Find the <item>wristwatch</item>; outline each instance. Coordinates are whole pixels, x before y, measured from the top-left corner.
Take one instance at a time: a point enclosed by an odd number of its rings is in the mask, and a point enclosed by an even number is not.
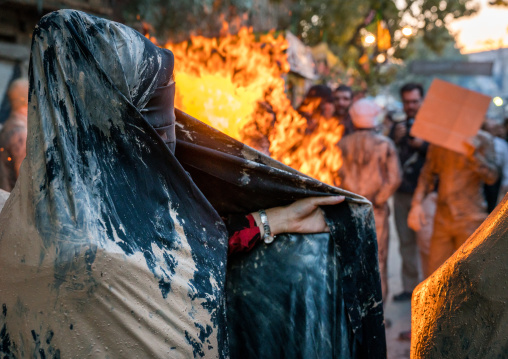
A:
[[[267,216],[265,210],[262,209],[258,211],[258,212],[260,216],[261,222],[263,226],[264,231],[263,240],[265,244],[269,244],[273,242],[275,237],[271,235],[271,232]]]

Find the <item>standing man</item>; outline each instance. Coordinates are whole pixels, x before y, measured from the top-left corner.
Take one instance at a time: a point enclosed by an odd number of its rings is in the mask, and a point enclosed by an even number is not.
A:
[[[394,301],[401,301],[410,300],[413,290],[419,282],[418,254],[419,255],[415,231],[408,227],[407,221],[413,195],[416,188],[420,172],[424,164],[428,143],[421,139],[410,136],[410,131],[423,100],[424,93],[422,85],[413,83],[408,83],[401,88],[400,92],[406,119],[393,125],[390,136],[396,145],[402,170],[402,182],[394,196],[394,215],[399,241],[399,249],[402,260],[402,277],[403,291],[393,297]]]
[[[351,88],[345,85],[340,85],[333,91],[333,98],[335,106],[335,116],[338,120],[340,124],[344,126],[344,132],[343,136],[348,135],[354,131],[354,127],[351,118],[349,114],[349,109],[353,101],[353,92]]]
[[[355,102],[351,107],[350,114],[355,128],[355,132],[341,140],[338,144],[342,152],[343,164],[339,171],[339,176],[342,180],[341,184],[342,188],[364,196],[372,202],[378,243],[378,253],[383,299],[386,303],[388,290],[387,275],[387,264],[389,229],[388,219],[389,213],[388,200],[399,186],[401,179],[399,162],[394,144],[389,138],[377,133],[376,128],[381,122],[382,110],[373,100],[362,99]]]

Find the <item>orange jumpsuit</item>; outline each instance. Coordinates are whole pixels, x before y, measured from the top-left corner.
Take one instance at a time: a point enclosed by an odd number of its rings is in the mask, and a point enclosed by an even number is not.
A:
[[[425,164],[421,171],[416,190],[413,197],[412,205],[420,204],[427,193],[433,189],[436,179],[438,180],[438,188],[437,207],[434,222],[434,229],[431,239],[429,261],[429,273],[433,272],[455,252],[479,226],[487,218],[486,204],[483,192],[483,183],[492,184],[497,180],[498,176],[495,160],[492,137],[481,130],[475,138],[476,144],[476,153],[472,156],[467,156],[436,145],[430,145],[428,150]]]

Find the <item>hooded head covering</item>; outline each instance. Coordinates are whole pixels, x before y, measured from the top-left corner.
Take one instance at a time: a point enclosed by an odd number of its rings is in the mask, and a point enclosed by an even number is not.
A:
[[[174,142],[173,81],[173,54],[169,51],[158,48],[139,33],[123,25],[71,10],[63,10],[46,15],[34,30],[31,56],[27,154],[17,183],[0,217],[0,300],[6,313],[11,354],[20,357],[59,352],[62,357],[112,354],[133,357],[226,357],[227,353],[225,327],[224,288],[227,242],[225,227],[217,213],[194,184],[154,128]],[[16,314],[15,307],[24,308]]]
[[[382,113],[382,108],[373,101],[369,99],[361,99],[355,102],[354,102],[349,111],[353,123],[356,128],[363,129],[374,128],[380,123],[379,118]]]

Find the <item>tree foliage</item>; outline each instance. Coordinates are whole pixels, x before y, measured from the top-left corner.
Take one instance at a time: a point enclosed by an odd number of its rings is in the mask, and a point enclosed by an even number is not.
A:
[[[151,25],[149,32],[162,40],[183,41],[193,34],[199,34],[210,37],[219,35],[224,28],[224,23],[253,26],[255,31],[267,30],[257,26],[267,14],[273,18],[278,30],[290,29],[294,33],[305,43],[311,47],[325,41],[330,48],[341,60],[343,68],[353,69],[359,77],[370,86],[380,82],[388,81],[392,73],[378,64],[377,55],[385,50],[375,46],[365,46],[363,40],[365,31],[375,32],[376,24],[382,23],[390,34],[392,47],[385,56],[403,60],[410,57],[414,50],[415,38],[419,39],[429,51],[440,54],[454,39],[450,35],[446,26],[452,20],[473,14],[477,9],[477,3],[473,0],[407,0],[403,2],[396,0],[339,0],[333,1],[315,0],[140,0],[128,1],[124,0],[124,21],[133,26],[139,19]],[[410,37],[404,37],[400,30],[405,26],[410,26],[415,34]],[[507,0],[492,0],[504,4]],[[265,7],[268,11],[259,11]]]
[[[397,7],[395,0],[367,0],[324,2],[320,0],[299,0],[292,3],[291,10],[292,14],[291,23],[287,25],[307,44],[311,46],[325,40],[339,56],[347,67],[356,69],[369,86],[386,80],[387,71],[377,64],[376,58],[380,51],[375,46],[367,47],[362,41],[362,31],[374,32],[373,24],[380,20],[388,29],[392,38],[392,47],[388,55],[397,59],[403,60],[411,56],[415,49],[414,45],[417,38],[424,44],[427,50],[439,54],[451,43],[454,44],[454,38],[450,35],[446,25],[453,20],[463,16],[468,16],[477,11],[477,5],[471,0],[408,0],[401,6]],[[404,37],[400,30],[405,26],[410,26],[413,30],[413,37]]]
[[[449,39],[443,49],[438,53],[430,51],[426,43],[423,35],[417,35],[413,40],[412,49],[405,61],[408,65],[414,60],[426,60],[431,61],[436,60],[459,61],[465,61],[468,57],[460,53],[459,49],[455,45],[452,36],[448,33]],[[420,75],[414,74],[409,71],[408,66],[404,66],[399,68],[393,82],[390,83],[391,93],[396,97],[398,97],[398,91],[403,84],[409,82],[419,83],[423,85],[424,88],[428,88],[433,80],[437,76]],[[465,86],[469,79],[465,76],[451,75],[438,75],[437,77],[447,81]]]
[[[497,6],[501,6],[508,7],[508,0],[491,0],[489,1],[490,5]]]
[[[122,16],[124,22],[134,27],[144,26],[143,31],[155,36],[160,40],[177,42],[188,39],[190,35],[203,35],[209,37],[219,36],[225,23],[241,25],[242,19],[251,9],[250,0],[136,0],[130,1],[124,0]]]

